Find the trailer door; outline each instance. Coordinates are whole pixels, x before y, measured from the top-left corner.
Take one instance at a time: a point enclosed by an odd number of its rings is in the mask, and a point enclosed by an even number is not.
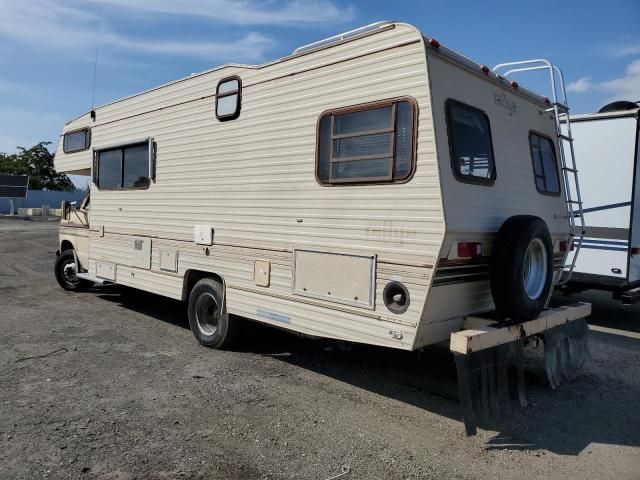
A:
[[[629,263],[631,208],[634,179],[637,121],[635,117],[629,116],[618,118],[606,118],[572,121],[571,125],[585,216],[586,232],[582,247],[576,265],[576,272],[613,277],[623,280],[627,278]]]

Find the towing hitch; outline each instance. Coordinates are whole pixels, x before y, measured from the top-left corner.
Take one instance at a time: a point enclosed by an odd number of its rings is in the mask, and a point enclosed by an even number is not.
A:
[[[572,305],[546,309],[535,319],[515,325],[503,325],[492,319],[478,316],[466,317],[463,323],[463,330],[451,334],[450,348],[454,355],[457,370],[459,396],[467,435],[476,435],[477,425],[508,413],[512,407],[510,388],[515,378],[515,388],[521,408],[527,406],[523,359],[524,342],[539,340],[543,342],[547,377],[552,388],[557,388],[564,378],[573,378],[589,356],[587,342],[588,325],[585,319],[591,312],[591,304],[581,302]]]

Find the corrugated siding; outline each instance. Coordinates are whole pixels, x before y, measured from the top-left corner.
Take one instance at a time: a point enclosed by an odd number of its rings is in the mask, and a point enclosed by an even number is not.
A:
[[[512,89],[504,89],[438,57],[429,55],[429,72],[434,104],[434,119],[437,126],[437,137],[441,167],[441,177],[448,233],[457,232],[497,232],[504,220],[512,215],[525,214],[537,215],[545,220],[552,234],[569,232],[567,219],[555,218],[568,212],[562,196],[542,195],[536,190],[529,144],[529,132],[534,130],[555,139],[555,129],[552,113],[542,113],[545,107],[539,106],[519,95]],[[449,146],[445,114],[445,101],[450,98],[472,106],[484,111],[489,117],[491,129],[497,176],[494,186],[474,185],[458,181],[453,175],[449,153]],[[506,94],[508,99],[517,105],[517,111],[510,115],[508,110],[496,104],[494,95]]]
[[[546,221],[553,236],[565,238],[568,231],[568,221],[562,217],[567,211],[563,197],[543,195],[536,190],[529,144],[529,132],[533,130],[554,138],[555,130],[552,114],[542,112],[544,108],[519,95],[512,89],[503,88],[430,53],[428,59],[429,76],[433,102],[433,111],[446,223],[446,233],[442,255],[445,258],[452,240],[483,241],[490,246],[492,235],[509,216],[523,214],[537,215]],[[490,120],[497,177],[494,186],[475,185],[458,181],[453,174],[451,163],[445,112],[446,99],[453,99],[484,111]],[[493,309],[493,301],[488,280],[433,287],[429,293],[429,301],[425,308],[416,341],[416,347],[448,339],[451,330],[459,329],[463,316]],[[495,95],[504,94],[517,105],[517,111],[511,114],[503,107],[496,104]]]
[[[182,296],[182,277],[189,268],[215,271],[224,277],[228,288],[228,307],[231,312],[270,322],[256,315],[257,309],[267,309],[291,316],[291,324],[282,326],[314,334],[410,349],[442,238],[444,226],[434,142],[425,54],[420,34],[409,26],[399,25],[392,29],[313,53],[254,69],[231,67],[181,81],[98,109],[92,132],[92,148],[153,136],[157,145],[157,181],[146,191],[92,191],[92,229],[104,226],[104,238],[93,232],[90,253],[92,260],[118,263],[118,282],[174,297]],[[418,159],[415,177],[405,184],[322,187],[315,180],[316,122],[324,110],[400,96],[415,97],[419,107]],[[307,247],[335,252],[378,255],[375,311],[293,296],[292,291],[292,250]],[[223,123],[215,120],[213,94],[219,79],[237,74],[243,81],[242,111],[239,119]],[[401,315],[390,314],[381,300],[382,288],[392,278],[400,277],[409,289],[412,302],[408,311]],[[132,234],[153,236],[152,269],[141,274],[130,267]],[[262,289],[253,283],[253,261],[258,258],[272,261],[271,287]],[[159,272],[158,248],[179,249],[179,274]],[[206,256],[204,248],[192,243],[195,224],[212,224],[215,244]],[[403,340],[390,340],[390,328],[403,332]],[[68,124],[67,130],[79,128],[86,118]],[[66,156],[57,154],[57,164],[65,166]]]

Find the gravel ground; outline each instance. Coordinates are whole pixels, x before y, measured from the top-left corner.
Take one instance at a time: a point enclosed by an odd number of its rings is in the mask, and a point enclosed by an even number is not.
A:
[[[622,334],[591,331],[592,360],[578,378],[553,391],[546,385],[543,365],[533,359],[527,371],[529,408],[518,409],[491,430],[480,429],[478,436],[466,438],[457,402],[455,368],[449,351],[437,348],[412,353],[304,339],[282,332],[253,326],[238,351],[214,351],[198,346],[187,326],[184,305],[161,297],[112,287],[71,294],[57,287],[52,271],[57,239],[57,222],[0,219],[0,472],[0,479],[209,479],[329,479],[339,474],[344,465],[351,470],[340,479],[453,478],[640,479],[640,334],[640,306],[622,307],[601,293],[589,293],[576,298],[594,302],[593,324],[626,330]]]

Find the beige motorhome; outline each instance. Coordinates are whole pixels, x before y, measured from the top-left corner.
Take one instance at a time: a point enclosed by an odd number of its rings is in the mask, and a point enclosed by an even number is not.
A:
[[[407,24],[381,22],[297,49],[289,56],[260,66],[224,65],[99,107],[65,124],[54,160],[57,170],[68,173],[92,175],[91,203],[68,209],[60,228],[60,250],[55,272],[62,287],[73,291],[92,283],[116,283],[189,302],[189,323],[200,344],[225,348],[238,334],[238,316],[309,335],[411,350],[445,341],[479,315],[496,310],[490,321],[523,322],[543,318],[528,334],[540,333],[554,325],[544,311],[553,285],[561,279],[575,224],[570,189],[559,133],[559,110],[567,107],[533,93],[506,77],[513,72],[544,68],[556,79],[555,67],[543,60],[540,68],[525,62],[503,74],[467,59]],[[471,351],[471,336],[456,344],[457,352]],[[512,330],[492,344],[505,343]]]
[[[467,315],[493,310],[496,295],[522,296],[497,300],[504,316],[518,320],[536,317],[546,302],[554,279],[564,262],[570,231],[562,174],[556,155],[557,133],[548,100],[442,46],[408,24],[380,23],[296,50],[292,55],[260,66],[224,65],[99,107],[65,124],[55,157],[57,171],[93,176],[90,208],[71,209],[60,230],[60,252],[67,253],[57,267],[63,288],[85,287],[87,281],[112,282],[191,302],[194,332],[201,343],[219,345],[231,319],[204,319],[207,314],[229,313],[306,334],[412,350],[448,339]],[[512,216],[511,237],[496,256],[495,235]],[[492,257],[503,257],[503,263],[493,296],[490,282]],[[527,244],[514,249],[518,236],[525,236]]]

